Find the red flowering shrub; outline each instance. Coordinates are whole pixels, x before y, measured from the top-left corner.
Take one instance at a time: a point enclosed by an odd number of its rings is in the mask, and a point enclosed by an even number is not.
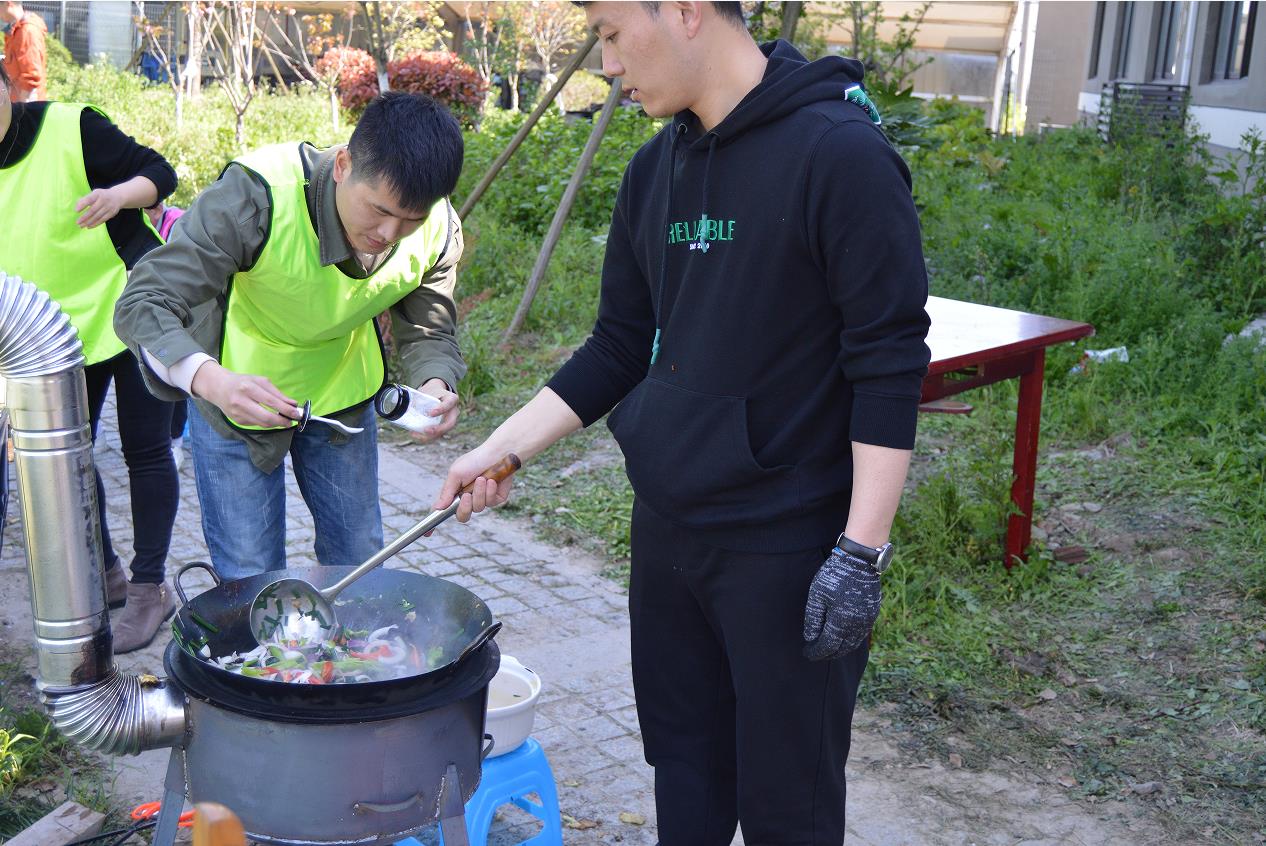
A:
[[[372,79],[376,79],[376,69],[374,60],[369,53],[361,49],[344,47],[335,47],[329,49],[319,57],[314,66],[321,78],[337,80],[340,93],[342,93],[346,84],[351,80],[358,79],[366,74]]]
[[[487,85],[479,76],[475,69],[452,53],[437,51],[412,54],[388,64],[388,77],[392,90],[427,94],[447,107],[464,125],[473,125],[482,107]],[[379,93],[375,65],[371,58],[366,66],[361,67],[356,73],[345,74],[338,86],[343,106],[352,110],[360,111]]]

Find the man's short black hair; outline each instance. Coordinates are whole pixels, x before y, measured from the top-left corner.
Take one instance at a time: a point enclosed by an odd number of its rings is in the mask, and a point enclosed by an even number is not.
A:
[[[402,92],[388,92],[375,98],[366,108],[351,136],[348,148],[352,161],[352,177],[361,181],[384,180],[403,208],[413,211],[425,211],[441,198],[450,195],[455,188],[463,166],[464,142],[459,123],[445,107],[426,95]]]
[[[719,16],[741,27],[746,28],[746,22],[744,18],[741,2],[721,2],[713,0],[712,5]],[[642,2],[643,7],[653,16],[657,16],[659,12],[659,2]],[[582,8],[590,4],[588,0],[577,0],[572,4]]]

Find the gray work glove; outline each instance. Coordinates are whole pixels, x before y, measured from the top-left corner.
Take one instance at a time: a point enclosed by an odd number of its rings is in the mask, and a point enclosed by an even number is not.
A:
[[[831,660],[852,652],[865,643],[877,618],[882,598],[880,576],[865,562],[835,547],[810,584],[805,614],[803,635],[806,642],[803,655],[810,660]]]

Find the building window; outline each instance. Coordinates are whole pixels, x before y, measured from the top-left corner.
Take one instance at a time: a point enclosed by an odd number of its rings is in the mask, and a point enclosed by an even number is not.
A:
[[[1094,23],[1092,33],[1092,40],[1088,78],[1093,79],[1099,75],[1099,63],[1106,6],[1106,0],[1096,3]]]
[[[1114,52],[1111,70],[1111,76],[1114,80],[1127,76],[1130,42],[1135,4],[1131,2],[1118,2],[1118,15],[1115,35]]]
[[[1237,2],[1221,2],[1216,4],[1217,17],[1216,40],[1211,78],[1215,80],[1225,80],[1238,79],[1247,76],[1259,3],[1252,0],[1237,0]]]
[[[1157,5],[1158,16],[1152,73],[1152,80],[1170,80],[1178,77],[1178,63],[1185,35],[1187,11],[1185,2],[1162,2]]]

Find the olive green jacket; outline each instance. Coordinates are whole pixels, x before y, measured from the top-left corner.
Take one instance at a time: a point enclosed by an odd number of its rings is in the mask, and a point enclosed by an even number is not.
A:
[[[219,179],[200,194],[173,230],[169,242],[147,254],[134,268],[115,309],[114,330],[143,364],[142,348],[168,368],[198,351],[219,359],[226,297],[232,275],[253,265],[268,238],[272,202],[266,185],[244,167],[229,165]],[[423,274],[421,285],[390,308],[393,335],[406,382],[418,386],[435,377],[454,388],[467,370],[456,341],[456,311],[454,303],[456,269],[463,250],[461,222],[448,204],[449,240],[436,263]],[[338,147],[321,150],[304,143],[301,148],[305,169],[312,175],[305,192],[310,216],[318,238],[322,265],[335,265],[350,278],[368,277],[344,235],[335,204],[334,160]],[[195,398],[200,413],[219,434],[247,442],[254,465],[268,473],[280,465],[290,447],[294,430],[246,431],[232,427],[214,405]],[[141,366],[149,389],[160,399],[183,400],[187,394],[157,378],[149,367]],[[338,416],[351,425],[363,412],[363,405]],[[330,428],[332,440],[346,438]]]

